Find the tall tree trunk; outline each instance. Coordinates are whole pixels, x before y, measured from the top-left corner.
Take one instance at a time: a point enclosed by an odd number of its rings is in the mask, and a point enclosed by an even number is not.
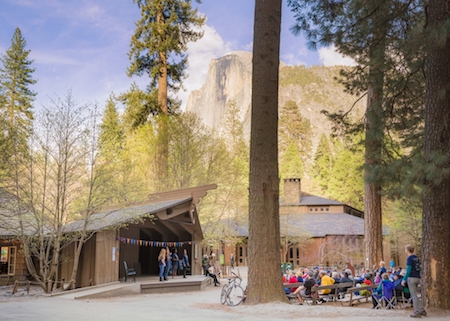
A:
[[[281,12],[281,0],[256,0],[255,11],[253,58],[252,91],[251,133],[250,152],[250,188],[249,211],[249,242],[248,247],[249,255],[248,294],[247,303],[261,303],[287,300],[281,285],[280,237],[279,200],[278,151],[277,129],[278,125],[278,102],[279,56]]]
[[[372,268],[373,264],[378,264],[383,258],[382,221],[381,190],[379,171],[382,164],[382,144],[384,129],[383,95],[384,77],[385,47],[385,42],[386,30],[380,25],[381,9],[375,9],[373,21],[373,43],[369,55],[368,94],[366,115],[365,138],[365,159],[364,182],[364,223],[366,268]]]
[[[424,284],[429,305],[444,309],[450,309],[450,284],[441,280],[450,280],[450,248],[448,244],[450,237],[450,175],[448,171],[450,166],[450,37],[447,27],[442,26],[450,20],[450,0],[430,0],[428,4],[427,25],[427,35],[433,35],[427,45],[426,72],[426,91],[424,156],[427,164],[434,164],[433,169],[436,173],[426,173],[425,190],[423,198],[423,270]]]
[[[158,102],[160,113],[158,124],[158,162],[157,166],[158,170],[157,174],[158,176],[157,190],[161,191],[165,190],[168,177],[168,130],[167,126],[168,106],[168,90],[167,67],[167,53],[164,51],[159,51],[159,63],[158,86]],[[160,45],[163,41],[161,38],[164,33],[163,26],[165,24],[162,9],[157,12],[157,19],[158,23],[161,27],[159,31],[160,32],[159,39]]]

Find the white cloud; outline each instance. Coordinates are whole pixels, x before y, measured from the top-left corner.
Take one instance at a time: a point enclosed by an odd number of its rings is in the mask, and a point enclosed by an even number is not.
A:
[[[193,43],[189,43],[187,52],[189,61],[189,65],[187,69],[188,78],[184,82],[185,91],[180,91],[178,94],[178,98],[182,100],[182,108],[184,111],[190,91],[200,89],[204,83],[208,72],[209,64],[211,60],[222,56],[231,51],[231,44],[224,41],[214,28],[206,24],[205,24],[202,29],[204,33],[203,37],[198,41]]]
[[[333,46],[329,46],[331,47],[322,48],[318,50],[319,56],[320,61],[322,62],[324,66],[345,65],[353,66],[356,65],[355,61],[351,58],[343,56],[339,53],[337,52],[335,47]]]
[[[297,65],[306,65],[306,63],[304,61],[300,60],[298,55],[290,54],[283,54],[285,55],[281,55],[280,60],[288,65],[294,66]]]
[[[244,50],[247,51],[252,52],[253,50],[253,41],[245,45],[244,46]]]

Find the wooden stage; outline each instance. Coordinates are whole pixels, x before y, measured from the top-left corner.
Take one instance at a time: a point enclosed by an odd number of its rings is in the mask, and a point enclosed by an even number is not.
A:
[[[53,294],[50,296],[56,296],[69,299],[89,299],[115,297],[138,294],[179,292],[200,291],[202,290],[212,283],[212,279],[203,275],[190,275],[185,278],[181,276],[171,277],[166,281],[160,282],[158,276],[143,276],[137,277],[135,282],[129,280],[126,282],[114,282],[106,284],[88,287],[79,288],[77,289]]]
[[[212,279],[203,275],[190,275],[185,278],[178,276],[173,279],[169,276],[168,281],[159,282],[159,277],[138,277],[136,281],[140,283],[141,287],[141,293],[164,293],[186,291],[200,291],[202,290],[211,283]]]

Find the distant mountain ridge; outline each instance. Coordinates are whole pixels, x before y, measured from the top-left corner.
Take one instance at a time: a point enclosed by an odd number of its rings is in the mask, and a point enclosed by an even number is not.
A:
[[[220,131],[223,125],[223,120],[229,103],[233,100],[241,110],[240,117],[244,127],[244,135],[248,140],[250,135],[250,124],[252,53],[243,51],[236,51],[219,58],[215,59],[210,62],[206,80],[201,89],[192,91],[187,102],[186,111],[195,112],[202,118],[204,124]],[[314,130],[313,145],[314,151],[322,133],[331,134],[332,123],[320,112],[324,110],[334,111],[343,110],[349,110],[357,99],[357,97],[344,93],[343,88],[334,78],[338,76],[342,66],[327,67],[321,66],[306,67],[302,66],[289,66],[280,62],[280,82],[279,99],[280,109],[287,101],[292,100],[296,102],[302,115],[310,120]],[[365,100],[361,100],[352,111],[353,117],[364,114]]]

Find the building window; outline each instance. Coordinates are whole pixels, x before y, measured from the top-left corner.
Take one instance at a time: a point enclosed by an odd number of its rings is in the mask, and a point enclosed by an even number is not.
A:
[[[322,207],[320,210],[322,213],[324,211]]]
[[[0,248],[0,274],[4,274],[13,275],[15,274],[16,260],[16,246],[4,246]]]
[[[309,211],[312,212],[313,210],[313,208],[309,208]]]
[[[318,210],[318,208],[315,208],[316,213]]]
[[[329,211],[329,208],[327,206],[326,211]]]

